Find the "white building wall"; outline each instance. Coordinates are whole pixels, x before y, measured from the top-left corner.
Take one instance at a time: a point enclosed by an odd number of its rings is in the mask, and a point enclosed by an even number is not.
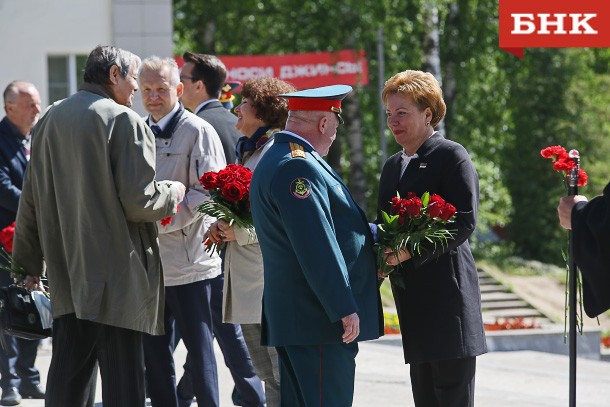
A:
[[[0,0],[0,64],[0,93],[11,80],[20,79],[32,82],[39,90],[44,108],[48,103],[47,70],[47,55],[83,54],[87,55],[97,44],[109,44],[112,38],[111,11],[111,0]]]
[[[173,53],[172,32],[173,28],[172,0],[0,0],[0,93],[11,80],[20,79],[32,82],[38,89],[41,95],[43,110],[48,104],[47,56],[52,55],[80,54],[87,55],[97,45],[114,45],[131,51],[143,58],[154,54],[163,57],[171,57]],[[139,99],[134,102],[134,109],[142,113],[141,103]]]
[[[173,57],[173,12],[171,0],[112,0],[112,24],[114,45],[132,52],[143,58],[154,55],[161,57]],[[141,101],[140,94],[136,92],[133,109],[142,115],[146,114]]]

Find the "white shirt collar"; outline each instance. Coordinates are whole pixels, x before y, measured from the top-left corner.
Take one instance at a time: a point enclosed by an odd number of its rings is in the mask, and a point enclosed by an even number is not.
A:
[[[179,107],[179,103],[176,103],[173,109],[167,114],[157,122],[155,123],[153,118],[150,114],[149,117],[149,122],[151,126],[155,124],[161,128],[163,130],[168,123],[176,112],[178,111]]]
[[[406,154],[403,149],[401,156],[401,167],[400,178],[403,175],[410,161],[414,158],[418,158],[418,154],[416,153],[410,156]]]
[[[219,101],[219,99],[215,98],[211,99],[209,99],[203,102],[199,105],[197,107],[194,111],[196,113],[200,111],[203,107],[210,103],[215,101]]]

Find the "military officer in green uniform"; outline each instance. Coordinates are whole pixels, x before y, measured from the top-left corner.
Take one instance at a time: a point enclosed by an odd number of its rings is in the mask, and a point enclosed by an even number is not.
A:
[[[375,339],[382,335],[383,324],[380,298],[376,280],[376,265],[373,248],[373,240],[365,215],[355,202],[341,179],[323,159],[335,138],[341,120],[341,101],[352,89],[343,84],[280,95],[288,98],[290,111],[285,130],[275,135],[275,142],[257,166],[251,185],[251,208],[264,262],[263,344],[277,347],[280,363],[282,406],[298,407],[313,406],[346,407],[352,405],[355,370],[355,357],[358,351],[358,341]]]

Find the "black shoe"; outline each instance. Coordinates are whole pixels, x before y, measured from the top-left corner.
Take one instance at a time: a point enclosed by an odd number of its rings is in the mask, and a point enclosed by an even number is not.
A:
[[[10,387],[2,391],[2,396],[0,400],[0,405],[7,406],[14,406],[19,405],[22,399],[21,395],[19,393],[15,387]]]
[[[39,382],[39,384],[27,386],[20,387],[19,392],[23,398],[40,399],[45,399],[45,390],[43,386]]]

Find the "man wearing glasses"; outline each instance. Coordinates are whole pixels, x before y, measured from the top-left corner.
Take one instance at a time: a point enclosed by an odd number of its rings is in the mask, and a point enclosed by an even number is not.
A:
[[[235,151],[235,145],[241,135],[235,127],[237,120],[236,116],[232,114],[220,103],[219,98],[226,81],[226,69],[223,63],[214,55],[196,54],[187,51],[183,56],[185,63],[182,68],[180,78],[184,86],[184,92],[181,98],[183,105],[188,109],[211,124],[215,129],[220,137],[228,164],[235,163],[236,158]]]
[[[183,85],[181,100],[185,107],[212,125],[221,141],[227,164],[236,163],[235,145],[241,135],[235,127],[238,118],[224,107],[219,100],[226,78],[226,67],[216,56],[186,52],[183,56],[185,63],[181,70],[180,79]],[[265,398],[261,382],[254,369],[239,324],[222,324],[222,303],[224,279],[224,272],[210,281],[211,287],[210,305],[212,313],[213,331],[235,383],[232,397],[235,405],[259,406],[264,404]],[[178,384],[177,393],[181,407],[190,405],[193,396],[189,357],[187,357],[184,375]]]

